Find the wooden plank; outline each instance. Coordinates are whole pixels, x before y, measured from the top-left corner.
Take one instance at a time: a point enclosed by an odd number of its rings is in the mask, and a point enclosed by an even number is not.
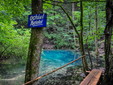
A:
[[[79,84],[82,85],[96,85],[98,82],[101,75],[102,71],[97,69],[93,69],[88,75],[89,76],[85,76],[87,77]]]
[[[97,74],[93,77],[95,78],[92,78],[92,79],[88,85],[97,85],[97,84],[99,81],[100,77],[102,73],[102,70],[97,70]]]
[[[96,71],[92,70],[81,83],[80,85],[88,85],[88,84],[92,78],[95,72]]]

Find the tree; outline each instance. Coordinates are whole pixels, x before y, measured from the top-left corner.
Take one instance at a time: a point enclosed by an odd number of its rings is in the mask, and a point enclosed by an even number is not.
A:
[[[95,51],[97,63],[97,67],[98,65],[98,59],[99,55],[98,48],[98,41],[97,37],[99,36],[97,32],[98,32],[98,4],[99,3],[95,2],[95,32],[96,30],[95,35]]]
[[[85,55],[84,45],[83,40],[83,29],[84,31],[83,24],[83,4],[82,0],[80,0],[80,5],[81,11],[80,24],[81,29],[79,42],[80,46],[79,44],[80,47],[81,53],[83,55]],[[83,65],[84,69],[83,69],[85,74],[87,73],[85,72],[89,69],[88,68],[86,57],[85,56],[82,60]]]
[[[39,66],[41,53],[42,49],[43,37],[43,28],[41,27],[37,28],[32,28],[31,30],[31,34],[30,43],[28,55],[26,69],[25,82],[29,81],[37,77],[39,70]],[[36,14],[43,13],[43,7],[42,0],[32,0],[32,14]],[[37,82],[33,82],[32,84],[28,84],[31,85],[37,85]]]
[[[106,18],[107,22],[106,27],[104,31],[105,37],[105,70],[106,68],[105,73],[105,85],[112,85],[113,79],[113,64],[112,63],[113,59],[113,55],[111,55],[111,39],[112,35],[113,21],[113,1],[111,0],[107,0],[106,5]]]
[[[84,55],[85,55],[84,47],[83,38],[83,5],[82,0],[80,0],[80,6],[81,10],[80,8],[81,13],[80,18],[80,26],[81,30],[80,28],[80,34],[78,31],[76,27],[77,26],[75,26],[73,21],[69,15],[63,7],[59,5],[61,8],[65,13],[69,19],[73,27],[75,32],[76,32],[79,42],[80,49],[81,55],[85,56]],[[83,70],[86,75],[87,73],[85,72],[89,69],[88,68],[86,57],[85,57],[83,59],[82,57]]]
[[[78,31],[72,19],[67,12],[61,5],[56,5],[60,7],[61,7],[61,8],[67,16],[69,20],[70,21],[72,26],[73,26],[74,30],[76,33],[78,38],[79,44],[81,55],[85,56],[83,55],[85,55],[84,47],[83,38],[83,5],[82,0],[80,0],[80,9],[81,13],[80,18],[80,26],[81,30],[80,28],[80,34]],[[87,62],[86,57],[85,57],[82,58],[83,70],[85,74],[87,74],[86,71],[88,70],[88,66]]]

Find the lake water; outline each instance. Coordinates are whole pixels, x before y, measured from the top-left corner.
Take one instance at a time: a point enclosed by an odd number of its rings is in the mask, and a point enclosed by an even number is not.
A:
[[[41,75],[43,74],[51,71],[54,70],[54,69],[66,64],[71,61],[73,61],[73,60],[78,58],[79,57],[80,57],[79,53],[76,53],[70,50],[44,50],[42,53],[40,65],[40,70],[39,74]],[[23,67],[16,68],[11,72],[10,73],[11,76],[13,76],[15,72],[17,74],[16,72],[18,72],[18,75],[12,78],[4,79],[0,79],[0,85],[20,85],[22,84],[24,80],[24,76],[25,66],[21,66]],[[81,64],[81,60],[79,60],[74,63],[70,65],[69,66],[81,65],[79,64]],[[63,70],[60,71],[63,72]]]
[[[49,71],[59,67],[68,63],[71,61],[73,61],[73,60],[78,58],[79,57],[80,57],[79,53],[76,53],[70,50],[46,50],[44,51],[43,51],[40,65],[40,74],[45,73],[44,71],[48,72]],[[74,63],[70,65],[80,65],[81,64],[81,60],[79,60]]]

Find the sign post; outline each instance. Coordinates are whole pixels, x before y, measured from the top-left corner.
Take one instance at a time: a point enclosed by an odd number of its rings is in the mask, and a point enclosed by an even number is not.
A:
[[[35,27],[46,27],[47,18],[47,14],[36,14],[34,15],[29,15],[28,18],[28,27],[32,28]]]

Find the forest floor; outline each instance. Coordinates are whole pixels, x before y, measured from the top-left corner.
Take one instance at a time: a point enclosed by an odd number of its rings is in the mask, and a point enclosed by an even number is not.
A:
[[[81,73],[81,67],[77,66],[79,67],[69,67],[64,71],[63,69],[63,72],[59,73],[58,73],[55,75],[51,74],[53,75],[48,76],[45,78],[41,80],[39,80],[39,85],[79,85],[80,81],[82,80],[84,75],[82,74]]]

